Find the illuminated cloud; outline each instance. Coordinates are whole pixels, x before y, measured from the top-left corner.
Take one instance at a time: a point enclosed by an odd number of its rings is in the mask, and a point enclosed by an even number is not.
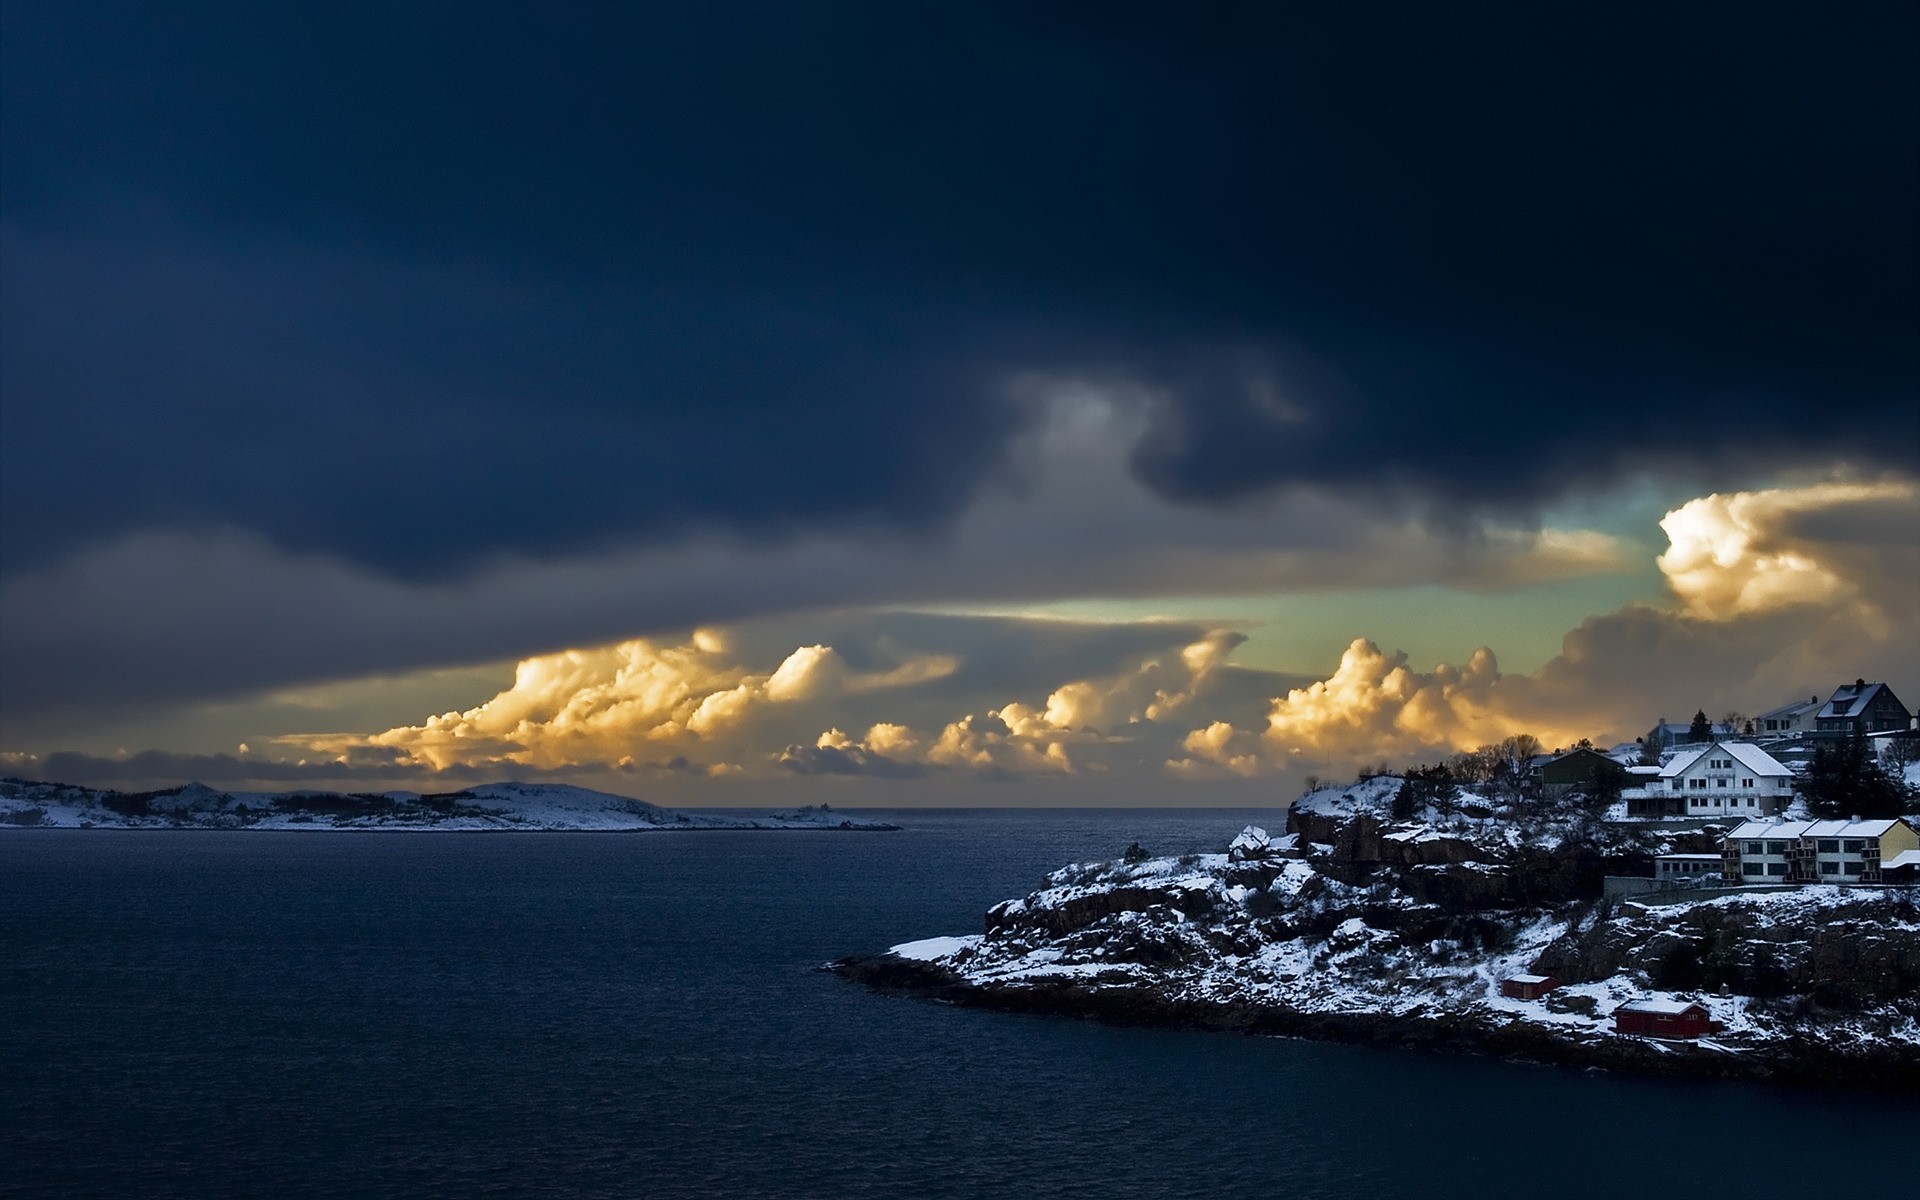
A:
[[[1890,509],[1901,515],[1909,530],[1920,529],[1920,490],[1906,480],[1869,483],[1836,482],[1748,492],[1718,493],[1696,499],[1667,514],[1660,524],[1670,539],[1670,549],[1656,560],[1686,614],[1711,620],[1727,620],[1804,604],[1833,604],[1859,597],[1862,583],[1838,556],[1845,548],[1806,534],[1809,519],[1843,519],[1850,513]]]
[[[817,644],[796,648],[770,672],[756,674],[734,660],[725,636],[708,628],[677,645],[637,638],[597,649],[571,650],[525,659],[518,664],[512,686],[478,706],[370,735],[309,735],[288,740],[318,752],[347,758],[369,751],[393,751],[399,763],[441,769],[484,762],[552,769],[567,765],[628,768],[673,759],[693,746],[722,744],[766,706],[793,706],[846,694],[903,686],[941,678],[957,666],[952,658],[922,655],[883,672],[854,672],[832,647]]]
[[[1004,777],[1108,772],[1123,764],[1149,770],[1163,758],[1156,742],[1175,735],[1174,717],[1203,702],[1244,636],[1233,631],[1214,631],[1174,652],[1150,656],[1122,671],[1065,682],[1053,688],[1042,704],[1014,701],[948,721],[925,738],[900,723],[877,723],[860,739],[830,728],[811,746],[788,746],[779,764],[799,773],[887,774],[913,767]]]
[[[1263,740],[1273,766],[1398,761],[1485,744],[1515,733],[1532,732],[1550,746],[1586,736],[1604,741],[1630,739],[1662,716],[1759,711],[1857,678],[1920,680],[1920,632],[1914,621],[1913,594],[1920,572],[1920,488],[1905,479],[1870,483],[1836,482],[1702,497],[1675,508],[1661,523],[1671,545],[1657,560],[1671,590],[1673,609],[1638,604],[1589,618],[1565,636],[1560,654],[1530,675],[1503,675],[1491,650],[1482,646],[1460,667],[1443,664],[1423,673],[1369,641],[1355,640],[1329,677],[1275,699]],[[1244,734],[1212,728],[1196,732],[1174,769],[1197,774],[1246,754]]]
[[[1402,759],[1431,751],[1478,746],[1523,731],[1541,732],[1541,714],[1528,713],[1524,702],[1525,680],[1503,677],[1492,650],[1481,646],[1459,668],[1442,662],[1427,673],[1409,668],[1405,653],[1386,654],[1373,642],[1359,638],[1347,648],[1337,669],[1327,678],[1275,700],[1264,736],[1271,753],[1282,760],[1300,755],[1310,760],[1326,757]]]

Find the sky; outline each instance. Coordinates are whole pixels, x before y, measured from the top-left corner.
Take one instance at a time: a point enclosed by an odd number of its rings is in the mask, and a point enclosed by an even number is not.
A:
[[[1284,800],[1306,777],[1424,761],[1523,731],[1552,745],[1629,740],[1659,719],[1760,711],[1867,677],[1920,704],[1920,16],[1911,5],[1486,6],[1193,4],[219,5],[0,3],[0,773],[99,785],[446,789],[501,778],[567,781],[676,805],[1232,804]]]

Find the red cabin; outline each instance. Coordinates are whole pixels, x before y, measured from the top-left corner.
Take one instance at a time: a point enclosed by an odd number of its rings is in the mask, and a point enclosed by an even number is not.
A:
[[[1690,1039],[1718,1031],[1721,1027],[1701,1004],[1664,1000],[1638,1000],[1621,1005],[1613,1011],[1615,1031],[1619,1033],[1671,1039]]]
[[[1499,990],[1503,997],[1521,1000],[1536,1000],[1560,986],[1560,982],[1556,977],[1539,975],[1519,974],[1500,981]]]

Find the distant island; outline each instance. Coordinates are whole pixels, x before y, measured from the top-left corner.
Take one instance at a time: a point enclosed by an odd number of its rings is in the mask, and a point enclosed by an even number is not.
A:
[[[1765,1078],[1851,1087],[1920,1088],[1920,901],[1914,887],[1774,882],[1748,887],[1741,852],[1771,845],[1737,840],[1728,825],[1686,820],[1619,820],[1617,800],[1565,791],[1503,801],[1458,788],[1436,793],[1427,778],[1383,775],[1308,793],[1290,805],[1283,837],[1250,826],[1221,853],[1160,857],[1135,844],[1119,860],[1072,865],[1049,874],[1042,889],[990,908],[981,933],[927,939],[837,961],[831,969],[878,989],[976,1006],[1132,1023],[1409,1046],[1531,1061],[1692,1076]],[[1884,820],[1886,848],[1913,839],[1911,819]],[[1865,854],[1852,834],[1833,840],[1835,853]],[[1826,853],[1823,829],[1809,829],[1808,854]]]
[[[566,785],[502,782],[442,793],[389,792],[351,793],[305,790],[274,793],[226,792],[197,783],[159,791],[122,792],[58,783],[0,779],[0,828],[299,830],[594,831],[834,830],[839,831],[897,831],[899,826],[833,811],[823,804],[750,817],[678,811],[634,799]]]

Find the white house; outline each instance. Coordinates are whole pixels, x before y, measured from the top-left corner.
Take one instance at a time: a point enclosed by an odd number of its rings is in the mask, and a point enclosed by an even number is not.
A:
[[[1660,771],[1660,786],[1667,794],[1679,799],[1689,817],[1739,816],[1748,817],[1776,815],[1793,799],[1793,771],[1756,746],[1743,742],[1717,741],[1676,754]]]

